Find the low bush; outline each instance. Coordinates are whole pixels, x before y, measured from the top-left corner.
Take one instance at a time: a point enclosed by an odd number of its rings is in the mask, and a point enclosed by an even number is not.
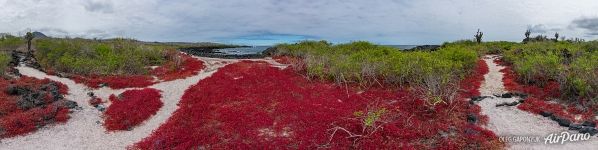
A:
[[[594,90],[598,87],[598,80],[595,79],[598,77],[598,61],[596,61],[598,57],[598,45],[596,41],[586,42],[532,42],[525,44],[520,44],[512,47],[512,49],[504,53],[504,60],[506,64],[510,65],[516,74],[514,77],[515,81],[524,85],[536,86],[539,88],[554,85],[556,81],[560,90],[558,93],[562,93],[559,98],[586,105],[594,105],[598,104],[598,91]]]
[[[95,40],[79,39],[62,39],[49,38],[45,39],[39,39],[34,42],[37,47],[35,56],[41,66],[45,69],[81,75],[140,75],[148,73],[147,66],[153,66],[160,65],[166,61],[166,56],[164,51],[165,47],[161,46],[143,44],[137,41],[128,39]]]
[[[598,122],[595,118],[594,109],[592,106],[580,107],[581,105],[573,103],[568,105],[558,103],[548,102],[552,99],[562,97],[561,95],[565,95],[567,93],[561,93],[561,85],[556,81],[548,81],[545,85],[541,86],[534,84],[529,84],[517,82],[518,75],[515,71],[511,70],[511,66],[507,63],[499,60],[496,62],[506,67],[500,71],[504,73],[503,80],[503,84],[508,91],[517,92],[522,92],[530,95],[526,98],[524,102],[517,106],[519,109],[540,115],[542,113],[549,113],[556,117],[569,120],[575,123],[580,123],[585,121]],[[576,116],[578,115],[582,117],[578,119]]]
[[[216,73],[187,89],[179,104],[180,109],[174,112],[172,116],[150,136],[135,144],[133,148],[144,149],[190,149],[195,148],[226,149],[314,149],[318,148],[349,149],[373,148],[378,149],[468,149],[472,148],[497,149],[502,146],[492,132],[478,126],[486,120],[479,114],[480,106],[470,105],[462,98],[451,105],[439,104],[432,110],[424,105],[426,102],[407,89],[373,87],[363,91],[356,86],[340,87],[329,81],[310,81],[298,74],[291,68],[280,70],[265,62],[243,61],[220,68]],[[471,123],[466,122],[468,114],[480,118],[479,122]],[[483,72],[483,66],[479,70]]]
[[[9,34],[3,34],[5,35],[0,35],[0,51],[10,51],[15,50],[20,46],[24,44],[25,44],[25,40],[22,39],[24,38],[14,36]]]
[[[3,75],[8,67],[9,64],[12,59],[10,55],[8,53],[2,52],[0,50],[0,76]]]
[[[109,99],[111,102],[104,115],[105,120],[104,125],[106,129],[110,131],[115,130],[129,130],[135,126],[138,125],[152,116],[156,114],[158,110],[162,107],[163,103],[160,99],[161,98],[160,91],[155,89],[147,88],[140,90],[129,90],[124,92],[118,96],[111,95]]]

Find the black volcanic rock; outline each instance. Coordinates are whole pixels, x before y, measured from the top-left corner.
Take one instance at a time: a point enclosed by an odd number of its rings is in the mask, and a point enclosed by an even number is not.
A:
[[[592,127],[596,127],[596,123],[591,121],[585,121],[580,125],[585,126]]]
[[[541,111],[540,114],[541,115],[544,117],[548,117],[552,116],[553,113],[544,111]]]
[[[272,56],[276,54],[278,50],[277,47],[270,47],[268,48],[262,52],[262,55],[268,56]]]
[[[579,132],[583,134],[587,133],[591,135],[592,136],[596,134],[598,134],[598,130],[596,128],[590,127],[584,127],[581,129],[579,129]]]
[[[242,55],[236,54],[227,54],[217,51],[217,49],[227,48],[231,48],[244,47],[246,46],[237,46],[235,47],[189,47],[179,48],[180,51],[193,55],[203,57],[219,58],[230,59],[248,59],[263,58],[266,56],[262,54],[240,54]]]
[[[405,49],[405,51],[435,51],[439,49],[440,47],[440,45],[420,45],[422,46],[417,46],[413,48],[409,49]]]

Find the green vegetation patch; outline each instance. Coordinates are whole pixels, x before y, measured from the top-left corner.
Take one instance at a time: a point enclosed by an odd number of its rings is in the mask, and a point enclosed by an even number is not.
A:
[[[8,53],[2,52],[0,50],[0,75],[3,75],[7,68],[12,58],[11,57]]]
[[[561,41],[557,42],[551,41],[545,41],[543,42],[529,42],[526,44],[519,44],[514,46],[509,50],[504,52],[504,60],[513,64],[513,68],[519,77],[519,81],[524,83],[542,86],[546,85],[550,81],[557,81],[559,82],[563,99],[576,100],[579,98],[592,100],[594,103],[598,103],[598,41],[582,42]]]
[[[43,68],[69,73],[84,75],[136,75],[149,73],[147,67],[159,65],[166,61],[166,54],[165,50],[169,46],[153,45],[144,44],[135,40],[127,39],[96,40],[80,39],[64,39],[49,38],[45,39],[39,39],[34,42],[38,50],[35,53],[36,58]]]
[[[13,36],[9,34],[3,34],[5,35],[0,35],[0,51],[9,51],[17,49],[20,46],[26,43],[25,42],[21,37],[19,37]]]

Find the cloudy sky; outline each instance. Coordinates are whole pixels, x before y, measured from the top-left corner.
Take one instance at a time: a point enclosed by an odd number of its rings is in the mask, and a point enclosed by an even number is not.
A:
[[[48,35],[60,37],[64,36],[94,38],[127,37],[148,41],[175,41],[198,42],[208,41],[240,44],[263,45],[285,42],[292,42],[308,39],[323,39],[335,42],[343,42],[365,40],[380,44],[437,44],[447,41],[472,38],[478,28],[483,31],[485,40],[521,41],[525,29],[532,29],[534,35],[541,34],[553,35],[557,32],[566,37],[579,37],[587,39],[596,39],[598,35],[598,1],[594,0],[454,0],[102,0],[0,0],[0,32],[19,34],[29,31],[40,31]]]

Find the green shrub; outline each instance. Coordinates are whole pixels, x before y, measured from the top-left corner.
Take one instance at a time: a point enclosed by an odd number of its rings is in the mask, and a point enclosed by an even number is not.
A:
[[[25,42],[21,37],[18,37],[7,34],[6,35],[0,36],[0,51],[8,51],[15,50],[20,46],[26,43]]]
[[[521,44],[513,45],[510,50],[504,52],[504,60],[512,64],[515,71],[519,75],[519,80],[525,83],[542,86],[549,81],[558,81],[560,84],[561,94],[563,99],[576,100],[579,98],[590,99],[594,101],[598,105],[598,91],[595,89],[598,88],[598,51],[598,41],[582,42],[575,42],[561,41],[557,42],[551,41],[545,41],[543,42],[530,42],[526,44]]]
[[[570,73],[568,78],[571,85],[579,95],[593,100],[594,103],[598,103],[598,51],[595,51],[587,55],[580,57],[571,63],[570,68]]]
[[[8,53],[2,52],[0,50],[0,75],[3,75],[6,70],[7,66],[8,68],[9,62],[10,62],[12,58],[11,57]]]
[[[159,65],[165,61],[164,51],[165,47],[156,45],[148,45],[129,39],[116,39],[97,41],[99,40],[75,39],[38,39],[34,44],[38,47],[35,55],[41,66],[47,69],[54,69],[63,72],[87,75],[91,74],[104,75],[117,75],[144,74],[148,72],[146,67],[151,66]]]

